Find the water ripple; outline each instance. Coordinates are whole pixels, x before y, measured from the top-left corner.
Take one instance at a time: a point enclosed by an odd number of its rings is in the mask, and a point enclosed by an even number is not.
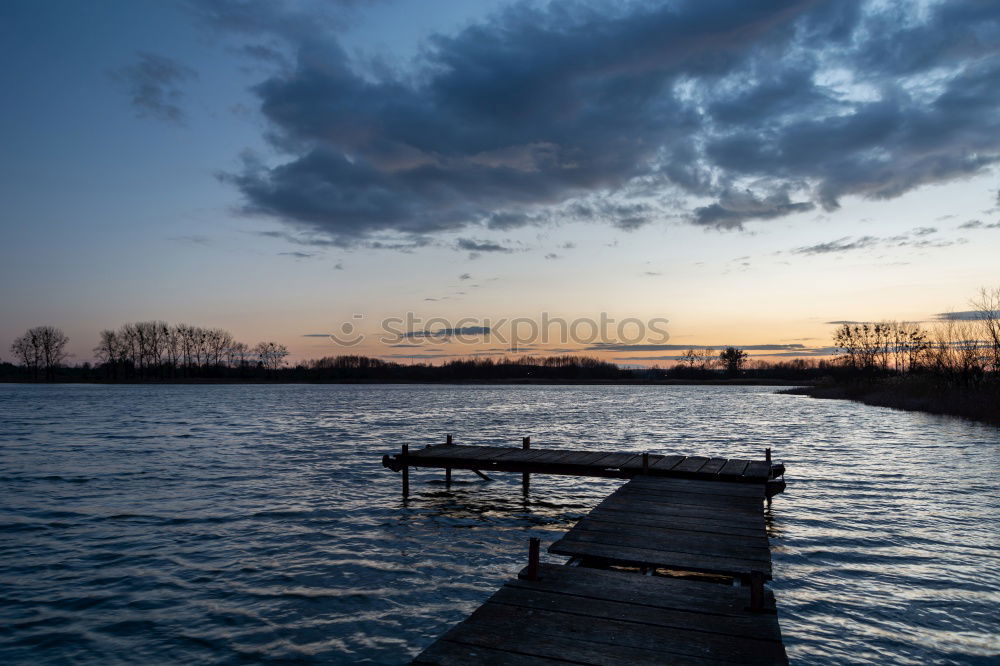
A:
[[[771,387],[124,386],[2,386],[0,392],[0,476],[4,489],[0,507],[0,663],[243,663],[250,661],[403,663],[477,606],[523,563],[529,535],[550,543],[617,486],[619,481],[537,476],[525,501],[516,475],[500,475],[490,484],[459,470],[449,490],[437,471],[413,471],[409,502],[399,497],[399,477],[380,467],[380,456],[404,444],[440,443],[450,431],[458,441],[511,446],[530,433],[533,446],[760,457],[767,445],[788,465],[788,489],[768,511],[781,624],[792,662],[808,664],[906,663],[995,664],[1000,653],[998,522],[1000,518],[1000,433],[994,428],[942,417],[776,394]]]

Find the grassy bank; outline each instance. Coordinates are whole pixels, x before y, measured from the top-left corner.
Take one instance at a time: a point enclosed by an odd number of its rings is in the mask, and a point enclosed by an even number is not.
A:
[[[1000,382],[983,382],[973,386],[959,387],[948,385],[927,377],[913,376],[901,376],[876,380],[860,381],[824,382],[816,385],[787,389],[784,393],[809,396],[822,399],[848,399],[871,405],[960,417],[1000,426]]]

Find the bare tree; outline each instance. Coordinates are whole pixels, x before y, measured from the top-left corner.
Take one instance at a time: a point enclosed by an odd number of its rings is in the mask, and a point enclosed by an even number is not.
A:
[[[989,290],[984,287],[980,291],[979,297],[970,302],[978,313],[982,331],[988,350],[989,364],[993,373],[1000,373],[1000,287]]]
[[[123,344],[117,332],[113,330],[102,330],[100,333],[100,342],[93,350],[94,355],[99,361],[105,365],[107,371],[109,371],[113,379],[117,379],[119,367],[121,363],[123,352]]]
[[[54,379],[55,369],[61,365],[68,355],[65,349],[69,339],[60,329],[50,326],[39,326],[31,329],[15,340],[11,347],[11,351],[21,362],[24,367],[31,370],[34,379],[38,379],[40,371],[44,369],[46,378],[50,380]]]
[[[10,348],[11,352],[20,363],[21,366],[31,371],[33,378],[38,380],[39,370],[41,363],[41,358],[40,347],[36,338],[33,334],[33,330],[31,330],[14,340]]]
[[[284,359],[289,353],[285,346],[274,342],[261,342],[256,345],[253,350],[262,366],[268,370],[278,370],[284,363]]]
[[[245,364],[250,354],[250,349],[245,343],[239,342],[232,342],[226,351],[227,360],[230,368],[242,368]]]

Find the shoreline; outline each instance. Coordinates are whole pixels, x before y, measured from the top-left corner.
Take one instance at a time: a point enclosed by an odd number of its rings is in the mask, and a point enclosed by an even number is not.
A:
[[[709,385],[732,386],[780,386],[811,387],[813,382],[805,380],[757,379],[751,378],[721,379],[666,379],[660,380],[626,379],[618,380],[524,379],[496,380],[386,381],[361,380],[353,381],[293,380],[276,379],[272,380],[257,378],[244,380],[229,378],[179,378],[171,379],[110,381],[106,380],[57,379],[52,381],[30,381],[7,379],[0,379],[0,384],[54,385],[59,384],[132,385],[152,386],[161,385],[227,385],[236,384],[259,385],[280,385],[284,384],[307,385],[361,384],[378,385],[485,385],[505,386],[514,385]]]
[[[984,391],[928,392],[925,387],[896,383],[892,384],[848,384],[799,386],[777,392],[786,395],[800,395],[818,399],[846,400],[873,406],[893,408],[902,411],[921,412],[941,416],[955,417],[989,425],[1000,426],[1000,404],[997,397]]]

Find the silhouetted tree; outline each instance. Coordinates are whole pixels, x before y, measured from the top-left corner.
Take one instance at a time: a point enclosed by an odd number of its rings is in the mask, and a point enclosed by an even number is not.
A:
[[[14,341],[11,347],[11,351],[32,374],[33,379],[38,379],[41,370],[45,371],[46,379],[50,380],[54,379],[55,369],[59,367],[67,357],[65,349],[69,339],[60,329],[50,326],[40,326],[30,329]]]
[[[289,353],[285,346],[274,342],[261,342],[254,347],[253,351],[257,356],[261,366],[267,370],[273,371],[279,369],[284,363],[284,359]]]
[[[982,288],[978,299],[973,300],[972,304],[979,316],[982,331],[988,350],[989,365],[994,373],[1000,373],[1000,286],[991,290]]]
[[[738,376],[742,370],[748,357],[745,351],[731,346],[720,353],[719,359],[725,370],[727,375],[734,377]]]

